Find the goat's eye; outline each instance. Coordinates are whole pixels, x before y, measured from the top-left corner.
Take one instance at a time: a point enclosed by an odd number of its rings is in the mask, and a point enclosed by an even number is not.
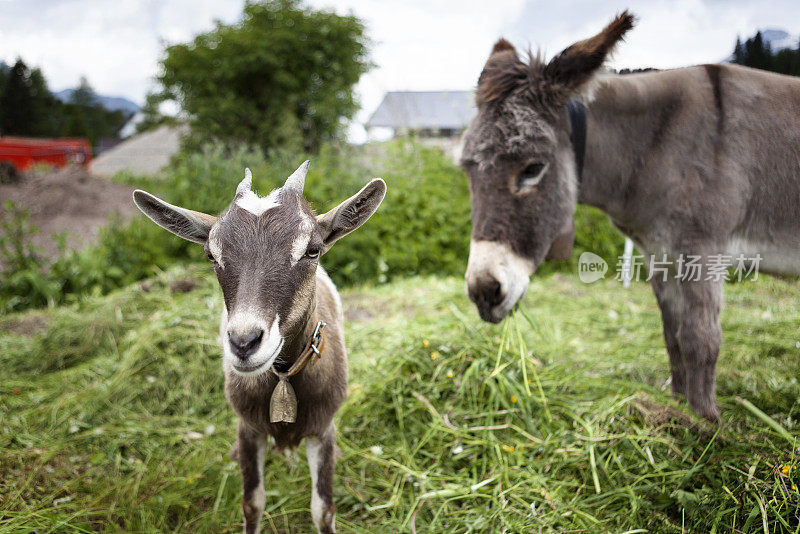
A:
[[[547,168],[547,164],[540,162],[532,162],[527,165],[518,176],[517,181],[517,191],[525,191],[537,185],[543,177]]]
[[[317,258],[320,254],[320,249],[315,247],[312,247],[308,249],[306,253],[306,257],[311,258]]]
[[[207,250],[206,255],[207,259],[214,263],[215,265],[217,262],[217,261],[209,250],[208,252]]]

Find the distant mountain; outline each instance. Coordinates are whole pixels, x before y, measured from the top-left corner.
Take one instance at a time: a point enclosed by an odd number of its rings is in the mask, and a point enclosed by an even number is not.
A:
[[[760,30],[763,42],[769,45],[770,49],[773,54],[781,50],[788,49],[797,49],[800,42],[800,35],[791,35],[783,29],[769,28]],[[721,61],[729,64],[733,60],[733,53]],[[740,38],[742,43],[755,36],[755,32],[753,35],[745,38]]]
[[[798,43],[800,40],[800,36],[792,36],[787,31],[780,29],[765,29],[761,31],[762,39],[769,44],[773,53],[785,49],[794,49],[798,47]]]
[[[134,102],[123,97],[114,97],[97,94],[96,96],[97,102],[107,109],[114,111],[121,110],[128,114],[135,114],[140,110],[140,106]],[[74,90],[72,89],[65,89],[53,93],[54,96],[63,102],[69,102],[70,99]]]

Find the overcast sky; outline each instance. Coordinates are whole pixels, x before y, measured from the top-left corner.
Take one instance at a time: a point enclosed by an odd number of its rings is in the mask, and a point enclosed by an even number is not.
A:
[[[729,56],[736,36],[749,37],[756,29],[781,28],[794,35],[800,34],[800,3],[796,0],[677,0],[673,1],[529,0],[308,0],[309,5],[357,15],[366,22],[376,68],[364,76],[356,89],[363,107],[357,119],[364,122],[379,103],[386,90],[472,89],[493,42],[502,35],[523,49],[542,47],[548,58],[575,41],[596,33],[618,12],[628,7],[638,18],[638,23],[610,63],[615,68],[648,66],[662,68],[717,61]],[[41,67],[52,90],[74,87],[84,74],[97,92],[112,96],[124,96],[142,105],[146,92],[153,88],[153,78],[165,43],[185,42],[197,33],[211,29],[215,19],[234,23],[239,17],[244,3],[237,0],[0,0],[0,58],[10,64],[19,55],[30,65]]]

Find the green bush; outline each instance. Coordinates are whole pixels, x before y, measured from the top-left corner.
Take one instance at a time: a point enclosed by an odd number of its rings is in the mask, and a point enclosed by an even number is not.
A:
[[[6,201],[4,205],[5,213],[0,222],[0,265],[3,265],[3,275],[0,279],[0,310],[8,311],[44,305],[55,301],[59,295],[59,288],[49,275],[45,267],[42,252],[31,244],[31,237],[39,231],[29,223],[29,214],[16,206],[10,201]]]
[[[436,149],[424,148],[410,142],[396,142],[388,146],[387,155],[376,175],[382,176],[387,183],[388,188],[385,200],[376,215],[361,228],[331,250],[322,261],[337,283],[349,284],[370,281],[384,282],[400,276],[411,276],[421,274],[462,275],[466,267],[470,234],[469,195],[466,179],[461,171]],[[310,185],[308,197],[320,208],[328,209],[356,190],[368,177],[364,176],[357,185],[339,193],[332,202],[322,202],[317,195],[313,181]],[[334,196],[340,190],[336,187],[325,196]]]
[[[467,180],[462,171],[437,149],[424,147],[411,140],[398,140],[386,144],[361,147],[325,145],[313,160],[306,182],[305,195],[320,214],[358,191],[369,179],[380,175],[388,184],[387,195],[377,215],[326,254],[322,262],[337,285],[388,281],[396,278],[425,274],[463,276],[469,251],[470,210]],[[63,250],[60,258],[50,263],[24,247],[27,224],[18,213],[16,222],[3,231],[6,252],[0,251],[10,274],[0,282],[0,309],[14,310],[68,301],[87,294],[101,294],[149,276],[176,263],[204,261],[202,249],[164,231],[141,215],[126,225],[114,220],[101,231],[97,245],[78,251]],[[253,170],[255,191],[263,195],[282,185],[286,177],[300,164],[304,156],[278,149],[267,156],[259,150],[245,148],[231,149],[209,144],[200,151],[179,153],[160,178],[145,178],[122,174],[115,180],[147,190],[174,204],[215,215],[229,205],[246,166]],[[624,240],[600,211],[580,205],[576,213],[576,244],[571,260],[542,264],[538,273],[576,272],[577,257],[585,250],[594,252],[614,266]]]
[[[356,192],[376,175],[386,179],[388,189],[386,199],[377,213],[371,220],[328,252],[323,259],[323,264],[336,283],[345,285],[373,281],[383,282],[396,277],[420,274],[460,274],[465,270],[470,231],[468,187],[463,173],[436,149],[424,148],[411,141],[396,141],[371,151],[379,153],[371,157],[363,147],[345,147],[326,145],[313,160],[306,181],[305,196],[319,214],[327,211]],[[273,151],[267,158],[258,150],[242,149],[230,151],[218,145],[208,145],[200,152],[179,154],[163,180],[140,180],[127,176],[121,178],[127,183],[144,188],[174,204],[213,214],[220,212],[230,203],[246,166],[253,170],[254,190],[262,195],[283,184],[286,178],[302,161],[302,157],[282,151]],[[201,258],[200,248],[184,242],[148,222],[150,229],[139,229],[131,251],[109,239],[105,246],[118,248],[120,257],[126,251],[141,256],[135,241],[145,239],[152,248],[172,243],[162,256],[154,252],[141,260],[162,266],[177,258]],[[111,233],[115,239],[129,240],[130,229]]]

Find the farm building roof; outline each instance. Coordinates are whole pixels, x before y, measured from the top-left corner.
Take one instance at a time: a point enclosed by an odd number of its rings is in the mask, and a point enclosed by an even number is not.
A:
[[[473,91],[398,91],[386,93],[383,100],[367,123],[367,127],[382,127],[420,129],[458,129],[466,127],[476,112]]]

